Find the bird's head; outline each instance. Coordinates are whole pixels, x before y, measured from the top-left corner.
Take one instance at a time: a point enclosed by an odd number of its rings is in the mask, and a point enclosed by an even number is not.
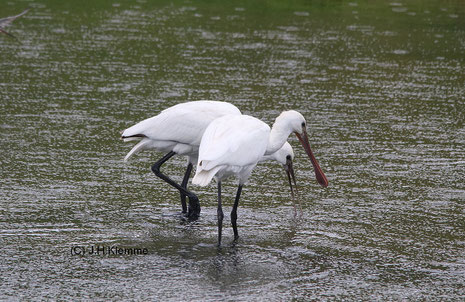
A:
[[[309,157],[311,161],[315,171],[315,175],[320,185],[324,187],[328,186],[328,181],[322,170],[319,165],[312,151],[310,146],[306,127],[307,125],[306,121],[302,114],[294,110],[289,110],[281,113],[278,117],[275,122],[279,124],[281,129],[286,129],[291,132],[295,133],[297,137],[301,143],[305,151]]]

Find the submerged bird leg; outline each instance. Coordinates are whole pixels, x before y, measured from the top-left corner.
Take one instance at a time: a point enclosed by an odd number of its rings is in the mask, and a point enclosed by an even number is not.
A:
[[[160,172],[160,168],[166,161],[176,154],[175,152],[171,151],[158,161],[152,166],[152,170],[155,174],[157,176],[172,186],[179,190],[182,194],[186,195],[189,199],[189,211],[188,215],[189,219],[193,220],[197,219],[200,213],[200,206],[198,198],[195,194],[189,191],[175,182],[167,176]]]
[[[192,163],[189,162],[182,182],[181,185],[184,189],[187,189],[187,184],[193,167]],[[181,202],[182,208],[182,213],[187,213],[186,199],[186,195],[180,191]]]
[[[218,246],[221,246],[222,230],[222,224],[224,216],[222,208],[221,197],[221,181],[218,181],[218,206],[217,211],[218,229]]]
[[[238,234],[237,227],[237,210],[241,193],[243,185],[239,185],[238,188],[234,204],[233,208],[231,212],[231,221],[234,233],[234,240],[237,240],[239,236]]]

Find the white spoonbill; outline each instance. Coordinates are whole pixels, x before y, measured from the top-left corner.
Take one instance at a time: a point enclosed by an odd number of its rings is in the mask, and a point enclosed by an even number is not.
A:
[[[291,133],[295,133],[313,164],[318,182],[324,187],[328,186],[328,181],[311,150],[307,135],[305,118],[298,111],[290,110],[281,113],[276,119],[272,128],[258,119],[245,115],[227,115],[212,121],[205,131],[200,144],[198,161],[196,173],[191,183],[205,187],[215,177],[218,184],[218,207],[217,211],[218,227],[218,245],[221,244],[223,213],[221,199],[221,181],[229,176],[234,175],[238,178],[239,182],[237,193],[231,215],[231,221],[234,233],[234,239],[238,239],[237,222],[237,210],[242,187],[249,177],[253,169],[263,156],[273,154],[282,147]]]
[[[197,196],[186,188],[193,166],[197,161],[199,147],[202,136],[208,125],[215,119],[224,115],[241,115],[240,110],[232,104],[225,102],[203,100],[183,103],[167,108],[155,116],[144,120],[129,128],[123,131],[121,138],[125,141],[140,140],[125,157],[125,161],[135,154],[143,150],[153,149],[168,153],[152,166],[152,171],[160,178],[180,191],[182,210],[190,219],[197,219],[200,212],[200,205]],[[160,166],[176,154],[188,156],[188,164],[181,186],[160,171]],[[189,199],[189,206],[188,211],[186,208],[186,195]]]

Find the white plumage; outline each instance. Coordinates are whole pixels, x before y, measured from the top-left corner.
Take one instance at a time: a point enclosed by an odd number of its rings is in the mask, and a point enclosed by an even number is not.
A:
[[[298,137],[309,157],[315,169],[316,178],[322,186],[327,186],[328,182],[310,148],[306,131],[306,122],[303,116],[295,110],[282,112],[276,119],[272,129],[263,122],[253,117],[245,115],[225,115],[213,121],[205,131],[200,144],[197,170],[192,182],[194,184],[205,186],[215,177],[218,183],[218,244],[221,244],[222,223],[223,215],[221,201],[221,181],[229,176],[234,175],[239,179],[239,186],[231,215],[231,220],[236,240],[238,236],[236,223],[237,217],[237,209],[242,187],[249,177],[253,169],[260,160],[277,152],[282,148],[290,134],[294,132]]]
[[[197,163],[200,142],[207,126],[214,120],[224,115],[241,116],[240,110],[230,103],[204,100],[179,104],[166,109],[155,116],[142,121],[122,132],[122,138],[125,142],[130,141],[140,140],[123,159],[127,162],[132,156],[141,151],[153,149],[158,151],[167,152],[165,156],[152,166],[153,173],[180,191],[183,213],[187,213],[186,196],[189,197],[189,208],[188,217],[195,220],[201,211],[197,196],[186,188],[193,165]],[[188,156],[188,165],[183,180],[180,186],[160,171],[161,165],[176,154]],[[261,158],[262,150],[255,154],[254,159],[263,160],[273,159],[286,166],[286,156],[293,156],[292,147],[286,143],[280,151],[268,156]],[[235,169],[247,170],[249,175],[256,163],[246,167],[236,166],[224,171],[223,175],[228,175],[237,171]],[[259,122],[255,131],[262,130],[269,131],[269,126]],[[218,133],[214,134],[216,138],[222,135],[235,135],[227,131],[222,134]],[[238,141],[236,147],[241,148],[249,143]],[[222,144],[216,146],[221,149]],[[260,135],[257,139],[264,137]],[[242,128],[238,128],[239,133]]]
[[[135,154],[143,150],[154,149],[164,152],[168,152],[172,151],[180,155],[184,155],[188,156],[191,163],[196,164],[199,146],[203,134],[208,125],[215,119],[224,115],[241,115],[240,110],[235,106],[226,102],[211,101],[203,100],[183,103],[167,108],[155,116],[142,121],[127,129],[122,134],[123,141],[129,141],[138,139],[142,140],[125,156],[125,161]]]
[[[164,110],[155,116],[144,120],[129,128],[123,131],[121,138],[125,141],[141,140],[134,146],[124,159],[126,161],[140,151],[153,149],[164,152],[168,152],[164,157],[155,163],[152,167],[153,172],[160,178],[180,191],[181,196],[182,210],[185,214],[187,210],[185,200],[186,196],[189,197],[189,208],[188,217],[192,219],[196,219],[200,212],[200,206],[197,196],[193,193],[187,190],[187,183],[193,166],[197,161],[199,147],[202,136],[208,125],[215,119],[224,115],[240,115],[241,113],[239,109],[230,103],[204,100],[184,103],[173,106]],[[181,185],[176,183],[160,171],[160,166],[175,154],[183,155],[188,157],[188,166]]]
[[[243,184],[249,177],[252,170],[258,162],[264,155],[267,144],[267,138],[270,132],[270,127],[261,121],[253,117],[245,115],[237,116],[226,115],[213,121],[206,130],[202,138],[196,175],[193,180],[193,184],[204,186],[208,184],[215,175],[218,181],[231,175],[238,176],[240,184]]]
[[[278,162],[282,164],[283,166],[286,165],[289,159],[293,160],[295,156],[292,146],[286,141],[282,147],[277,151],[276,152],[269,155],[264,155],[259,161],[259,162],[273,160]]]

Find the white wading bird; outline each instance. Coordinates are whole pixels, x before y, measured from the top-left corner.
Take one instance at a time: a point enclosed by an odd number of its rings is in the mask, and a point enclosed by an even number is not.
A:
[[[197,196],[186,188],[193,166],[197,161],[199,147],[202,136],[208,125],[214,120],[224,115],[241,115],[240,109],[231,104],[226,102],[210,101],[193,101],[179,104],[166,109],[157,115],[142,121],[131,127],[123,131],[121,138],[125,141],[140,140],[126,156],[124,160],[126,161],[133,155],[143,150],[153,149],[168,153],[152,166],[152,171],[160,178],[180,191],[182,210],[191,219],[197,219],[200,212],[200,204]],[[176,154],[186,156],[188,160],[187,168],[181,186],[167,176],[160,172],[160,166]],[[186,195],[189,199],[189,206],[188,211],[186,205]]]
[[[131,127],[123,131],[121,138],[125,141],[140,140],[125,157],[125,161],[140,151],[152,149],[168,153],[161,159],[152,166],[152,171],[163,180],[180,191],[182,210],[191,219],[197,219],[200,212],[200,205],[197,196],[187,189],[188,180],[192,171],[193,165],[197,163],[198,153],[200,142],[203,134],[210,122],[219,117],[227,114],[234,115],[240,115],[241,113],[239,109],[230,103],[214,101],[193,101],[179,104],[168,108],[164,110],[156,116],[146,119]],[[188,157],[188,165],[181,186],[167,176],[161,173],[160,168],[162,164],[176,154],[183,155]],[[290,180],[291,175],[295,182],[292,161],[294,154],[291,146],[286,142],[281,149],[276,152],[261,159],[262,160],[275,160],[283,164]],[[187,210],[186,201],[186,195],[189,199],[189,207]],[[292,185],[290,183],[291,189],[291,194],[293,195]]]
[[[218,227],[218,245],[221,244],[223,213],[221,199],[221,181],[229,176],[234,175],[239,179],[239,184],[233,208],[231,214],[231,221],[234,233],[234,239],[238,239],[237,222],[237,210],[242,187],[249,177],[253,169],[262,157],[276,152],[282,147],[291,133],[295,133],[313,164],[318,182],[324,187],[328,186],[328,181],[320,167],[311,150],[306,131],[306,122],[303,116],[295,110],[282,112],[277,118],[272,128],[263,122],[253,117],[245,115],[229,115],[221,117],[211,122],[205,131],[200,144],[198,161],[196,173],[191,183],[205,187],[215,177],[218,183],[218,207],[217,211]]]
[[[4,18],[0,19],[0,33],[3,33],[11,37],[16,39],[17,38],[13,35],[4,30],[4,27],[8,26],[8,25],[16,19],[27,13],[30,9],[28,8],[21,13],[17,15]]]

